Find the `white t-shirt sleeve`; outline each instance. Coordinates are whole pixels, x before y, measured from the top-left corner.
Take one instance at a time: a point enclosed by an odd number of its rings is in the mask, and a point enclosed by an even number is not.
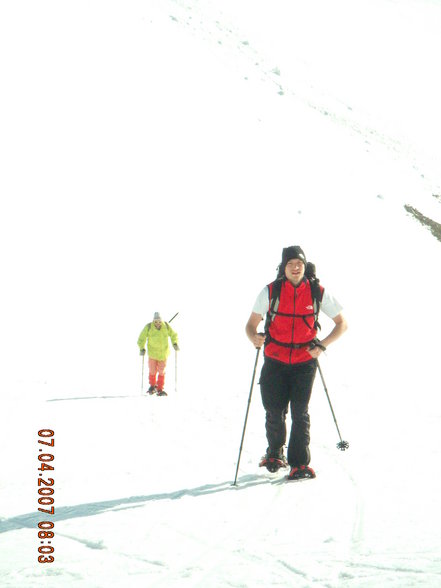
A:
[[[331,319],[338,315],[343,309],[341,305],[332,294],[329,294],[325,288],[324,292],[320,310],[324,312]]]
[[[331,319],[338,315],[343,309],[341,305],[333,295],[328,293],[325,288],[321,306],[321,310]],[[266,285],[261,291],[257,297],[252,310],[254,313],[259,314],[264,317],[268,311],[269,307],[269,297],[268,288]]]
[[[268,288],[266,285],[261,291],[255,301],[252,312],[260,314],[263,318],[268,311],[269,307],[269,297]]]

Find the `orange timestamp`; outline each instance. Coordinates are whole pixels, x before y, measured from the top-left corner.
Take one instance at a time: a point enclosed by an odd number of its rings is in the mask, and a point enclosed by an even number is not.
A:
[[[51,453],[49,449],[54,447],[54,431],[50,429],[42,429],[38,431],[38,444],[49,447],[45,448],[39,447],[38,462],[39,462],[38,487],[38,511],[50,515],[55,515],[54,498],[54,477],[48,477],[53,476],[54,466],[53,464],[54,458],[53,448]],[[47,520],[38,522],[38,537],[40,541],[38,561],[40,563],[53,563],[56,558],[52,555],[55,549],[52,543],[54,536],[54,522]]]

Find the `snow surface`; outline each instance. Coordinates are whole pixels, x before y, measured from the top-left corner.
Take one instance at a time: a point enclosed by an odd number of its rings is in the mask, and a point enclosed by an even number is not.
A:
[[[441,2],[433,0],[348,0],[301,2],[282,0],[189,0],[38,2],[21,0],[0,4],[2,209],[1,400],[3,455],[0,492],[0,585],[5,588],[220,587],[433,588],[441,585],[441,507],[439,358],[441,321],[439,305],[441,244],[403,210],[406,203],[441,223],[440,84]],[[343,438],[351,443],[347,453],[335,449],[339,437],[319,378],[311,402],[313,465],[317,479],[290,485],[256,467],[266,445],[258,385],[254,388],[237,485],[232,487],[256,352],[245,337],[244,327],[259,289],[273,279],[283,246],[301,244],[318,269],[321,280],[344,305],[350,329],[320,361]],[[168,398],[147,397],[141,393],[141,361],[135,344],[140,331],[158,309],[168,318],[180,311],[173,324],[180,337],[176,391],[174,355],[170,359],[167,380]],[[38,429],[54,429],[55,516],[38,513]],[[54,564],[38,564],[37,523],[46,518],[55,522]],[[323,332],[332,328],[324,316]]]

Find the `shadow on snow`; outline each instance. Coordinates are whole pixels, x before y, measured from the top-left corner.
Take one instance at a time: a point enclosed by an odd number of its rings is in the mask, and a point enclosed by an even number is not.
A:
[[[98,515],[110,511],[115,511],[133,508],[140,508],[144,504],[152,501],[169,500],[176,500],[187,496],[198,497],[228,491],[244,490],[258,485],[280,483],[279,477],[274,479],[257,475],[247,475],[240,478],[235,486],[230,482],[226,482],[201,486],[194,488],[178,490],[174,492],[122,498],[107,501],[88,503],[72,506],[59,507],[55,509],[55,514],[50,516],[50,520],[54,522]],[[27,528],[35,529],[42,519],[43,513],[35,512],[0,520],[0,533]]]

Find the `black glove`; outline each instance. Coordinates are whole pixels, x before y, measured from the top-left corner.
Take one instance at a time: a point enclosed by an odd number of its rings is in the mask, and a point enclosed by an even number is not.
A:
[[[140,349],[140,354],[141,356],[145,356],[146,352],[146,350],[144,349]]]
[[[326,351],[326,347],[323,345],[321,343],[319,339],[316,338],[310,343],[309,348],[309,349],[313,349],[314,347],[318,347],[323,351],[325,352]]]
[[[175,343],[174,342],[173,347],[176,351],[179,351],[179,347],[177,343]]]

